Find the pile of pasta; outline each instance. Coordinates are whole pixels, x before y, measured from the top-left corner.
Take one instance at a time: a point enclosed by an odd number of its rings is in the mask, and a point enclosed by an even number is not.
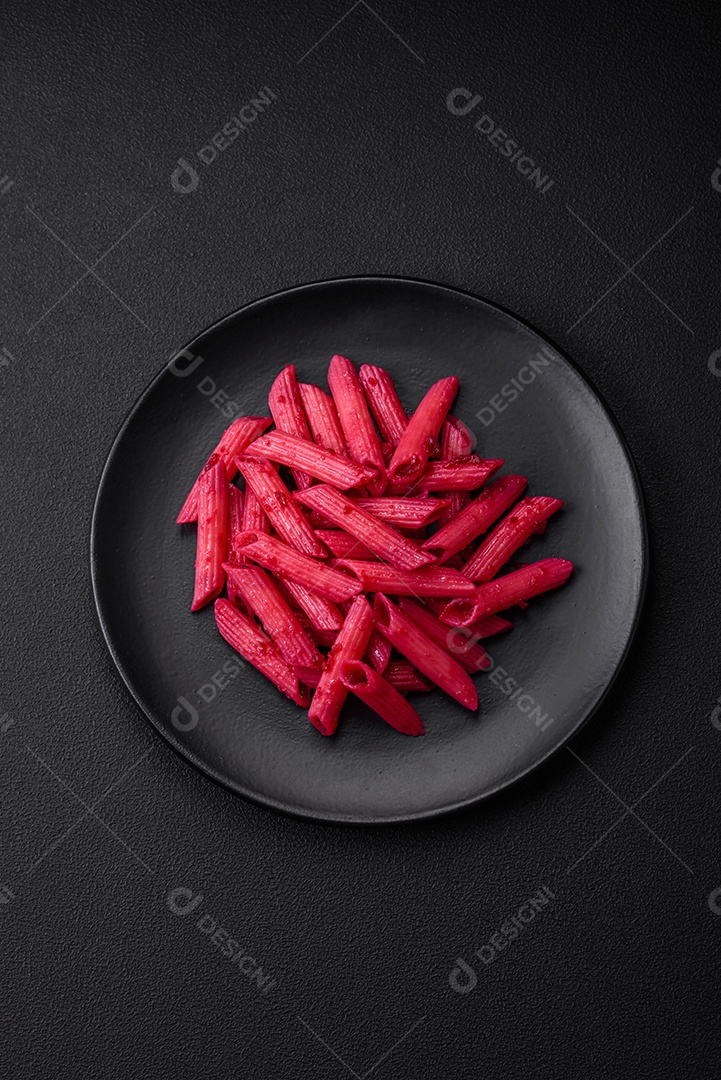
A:
[[[519,475],[495,476],[505,461],[474,455],[471,431],[449,411],[460,387],[455,376],[434,383],[409,417],[387,370],[371,364],[356,368],[349,359],[336,354],[328,368],[328,394],[318,385],[298,382],[294,365],[285,366],[273,383],[268,398],[270,417],[248,416],[233,420],[199,474],[178,516],[177,524],[198,523],[193,612],[214,601],[215,624],[225,641],[295,703],[307,709],[310,721],[324,736],[335,733],[347,694],[356,695],[398,732],[423,735],[422,719],[405,695],[439,688],[469,710],[478,709],[478,695],[471,676],[491,665],[480,641],[512,627],[499,613],[564,584],[574,567],[566,559],[548,558],[498,574],[533,535],[542,532],[563,501],[545,496],[523,497],[528,479]]]

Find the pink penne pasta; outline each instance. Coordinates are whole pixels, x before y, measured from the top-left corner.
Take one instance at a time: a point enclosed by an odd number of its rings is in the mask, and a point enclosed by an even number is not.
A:
[[[391,449],[391,456],[401,439],[408,424],[408,419],[397,394],[393,380],[387,371],[380,367],[365,364],[360,367],[359,376],[367,401],[382,437]]]
[[[293,463],[299,463],[312,477],[344,489],[355,488],[367,483],[375,474],[372,469],[363,467],[356,462],[327,450],[315,444],[280,431],[274,431],[254,441],[247,457],[260,457],[289,466]]]
[[[255,566],[236,567],[226,564],[225,569],[229,583],[241,597],[247,609],[258,617],[265,631],[273,641],[288,664],[319,668],[323,667],[323,657],[309,638],[304,628],[281,594],[271,577],[263,570]]]
[[[242,518],[245,493],[230,483],[228,489],[228,530],[226,563],[235,566],[245,564],[247,561],[244,556],[234,553],[233,538],[239,535],[244,531],[242,527]],[[246,611],[243,599],[235,590],[226,575],[227,598],[242,610]]]
[[[513,628],[513,624],[508,620],[499,616],[494,614],[478,619],[467,628],[480,639],[485,639],[510,630]]]
[[[477,641],[487,638],[512,630],[513,625],[510,621],[498,615],[492,615],[476,621],[465,628],[468,632],[469,637],[475,635]],[[425,597],[423,603],[435,614],[439,616],[441,611],[446,607],[449,601],[444,599]]]
[[[388,469],[389,481],[401,481],[412,483],[421,476],[427,463],[432,443],[437,439],[443,422],[458,391],[458,379],[454,376],[437,381],[428,391],[416,410],[412,415],[391,459]]]
[[[371,632],[367,648],[366,654],[372,665],[378,672],[383,673],[389,663],[392,650],[390,643],[375,627]]]
[[[251,487],[247,487],[245,493],[242,521],[243,531],[270,533],[271,529],[270,522],[261,504]]]
[[[354,660],[360,660],[366,649],[373,625],[373,612],[365,596],[357,596],[347,614],[342,628],[328,656],[326,664],[314,694],[309,711],[309,718],[323,735],[332,735],[336,730],[341,709],[347,695],[347,690],[339,677],[341,668],[344,663]]]
[[[268,401],[273,420],[278,431],[287,433],[302,440],[311,441],[311,435],[296,377],[295,366],[290,364],[283,369],[273,382],[269,395]],[[290,465],[296,485],[300,488],[310,486],[310,476],[302,470],[295,467],[295,463],[285,463]]]
[[[337,633],[343,625],[344,617],[338,606],[326,597],[312,591],[297,582],[287,579],[281,583],[306,616],[313,629],[314,636],[318,644],[327,644],[328,642],[319,638],[318,634],[329,633]]]
[[[454,416],[449,415],[444,422],[441,432],[441,458],[446,461],[470,458],[473,447],[473,436],[465,424]],[[453,519],[468,504],[470,496],[464,491],[448,491],[443,493],[449,501],[439,519],[442,525]]]
[[[320,528],[315,530],[317,537],[331,552],[335,556],[339,558],[351,557],[366,560],[375,560],[379,557],[361,541],[340,529],[328,528]]]
[[[410,489],[415,493],[429,492],[468,491],[481,487],[504,463],[503,459],[482,459],[475,455],[471,455],[467,458],[456,459],[452,461],[433,461],[428,463],[422,475],[410,485],[405,482],[388,484],[387,495],[403,494]]]
[[[347,358],[336,355],[331,359],[328,372],[328,384],[335,404],[345,440],[352,458],[362,466],[374,471],[367,481],[368,490],[374,495],[382,494],[387,483],[385,467],[380,441],[376,432],[360,380],[353,364]]]
[[[244,531],[243,526],[243,511],[245,496],[243,491],[229,483],[228,490],[228,519],[227,542],[227,553],[226,558],[228,562],[237,565],[236,558],[233,549],[233,539]]]
[[[299,388],[301,398],[314,442],[328,450],[342,456],[348,456],[348,450],[333,399],[319,387],[313,384],[300,383]]]
[[[349,577],[316,560],[297,551],[276,538],[256,533],[245,533],[237,541],[240,550],[255,562],[271,571],[284,580],[297,582],[310,590],[337,602],[349,599],[361,591],[360,584]]]
[[[228,560],[234,565],[242,565],[250,563],[249,559],[239,551],[237,542],[240,535],[245,532],[255,532],[270,533],[271,529],[270,522],[255,494],[251,488],[247,487],[244,493],[241,527],[238,531],[234,530],[231,535],[229,543],[231,547]]]
[[[364,590],[372,592],[380,591],[396,595],[449,597],[462,596],[474,596],[475,586],[472,582],[457,571],[445,566],[435,566],[423,567],[413,570],[403,570],[385,563],[348,559],[336,560],[334,565],[338,568],[346,569],[356,576]]]
[[[262,434],[271,425],[271,419],[266,417],[242,417],[237,419],[227,428],[194,484],[176,520],[178,524],[191,522],[197,520],[199,483],[202,475],[222,459],[226,471],[227,480],[232,480],[236,472],[236,456],[242,453],[251,442]]]
[[[564,503],[560,500],[548,497],[529,497],[520,501],[508,516],[496,526],[463,567],[464,574],[476,582],[486,582],[491,580],[521,546],[534,534],[542,533],[545,529],[548,520]]]
[[[435,689],[435,684],[421,673],[413,664],[405,660],[391,660],[383,673],[384,678],[401,693],[418,692],[427,692]]]
[[[458,628],[449,626],[421,603],[408,597],[400,597],[398,602],[401,610],[407,616],[432,640],[452,656],[469,674],[488,669],[491,663],[484,649],[470,638],[459,633]]]
[[[475,710],[478,705],[477,692],[468,675],[457,661],[425,634],[382,593],[376,593],[373,611],[378,629],[386,636],[394,647],[439,687],[460,703],[471,710]]]
[[[420,497],[398,497],[353,498],[356,505],[370,513],[375,517],[397,528],[410,529],[419,529],[439,519],[451,500]]]
[[[322,669],[299,666],[294,666],[293,670],[301,683],[310,688],[315,689],[319,684],[322,673]]]
[[[356,537],[379,556],[400,568],[413,569],[435,561],[435,556],[421,550],[417,545],[361,508],[345,495],[325,483],[293,494],[296,500],[318,511],[347,532]]]
[[[424,735],[424,726],[417,712],[401,694],[373,668],[360,661],[345,661],[340,667],[339,678],[345,688],[354,694],[374,711],[392,727],[402,733],[413,736]]]
[[[228,486],[225,466],[221,458],[216,464],[202,474],[199,485],[198,500],[198,521],[196,551],[194,596],[190,610],[197,611],[216,598],[224,586],[225,578],[223,567],[227,552],[228,504]]]
[[[238,466],[248,486],[252,489],[277,533],[290,546],[307,555],[318,558],[325,558],[328,553],[324,545],[320,542],[297,503],[271,463],[261,459],[243,458],[238,461]]]
[[[510,476],[497,479],[491,484],[452,521],[443,526],[437,533],[422,544],[423,548],[438,556],[440,562],[444,562],[489,528],[492,523],[519,498],[527,484],[527,478],[520,476]]]
[[[313,383],[298,383],[294,364],[287,364],[272,384],[268,400],[276,430],[269,417],[241,417],[229,425],[197,478],[177,519],[180,523],[198,520],[193,611],[215,599],[215,620],[224,639],[294,702],[307,707],[311,723],[326,736],[334,733],[349,692],[367,704],[389,724],[408,735],[424,734],[422,720],[402,695],[439,688],[470,710],[478,708],[478,696],[470,676],[493,667],[481,641],[513,627],[499,612],[562,585],[574,569],[566,559],[550,558],[506,572],[516,552],[545,526],[563,502],[549,497],[522,497],[527,482],[524,476],[494,477],[504,462],[474,454],[472,432],[450,411],[459,386],[455,376],[435,381],[409,419],[388,370],[368,363],[357,370],[348,358],[335,354],[327,371],[330,395]],[[237,488],[232,481],[238,471],[244,480]],[[225,584],[228,599],[216,599]]]
[[[567,560],[555,558],[547,558],[521,568],[506,575],[477,587],[474,597],[467,597],[451,600],[440,612],[441,620],[451,626],[467,626],[509,607],[517,605],[524,605],[528,600],[558,587],[566,581],[573,569],[573,564]]]
[[[310,697],[307,687],[301,685],[295,673],[283,658],[279,650],[266,634],[262,632],[255,622],[243,614],[227,599],[217,599],[214,608],[216,624],[221,635],[239,654],[275,684],[278,689],[294,702],[304,707],[308,706]]]

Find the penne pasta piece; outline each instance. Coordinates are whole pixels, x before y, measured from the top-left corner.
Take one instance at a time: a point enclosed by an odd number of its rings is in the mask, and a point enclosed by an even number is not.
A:
[[[327,598],[312,591],[297,582],[286,579],[281,583],[307,617],[311,625],[318,644],[325,644],[329,642],[318,639],[318,634],[325,633],[336,633],[343,626],[343,614],[335,603]]]
[[[322,670],[317,668],[311,668],[300,666],[294,666],[293,670],[300,682],[313,689],[317,687],[322,674]]]
[[[489,668],[491,663],[485,650],[470,638],[460,633],[458,627],[450,627],[421,603],[408,597],[400,597],[398,602],[401,610],[407,616],[430,638],[456,659],[466,672],[472,674]]]
[[[231,537],[232,549],[227,560],[235,565],[244,565],[252,562],[238,550],[238,537],[245,532],[260,532],[269,534],[271,530],[270,522],[254,492],[249,486],[244,492],[242,516],[240,530],[234,530]]]
[[[396,595],[449,597],[462,596],[473,597],[476,588],[471,580],[465,577],[457,571],[445,566],[422,567],[414,570],[403,570],[385,563],[342,558],[334,563],[335,567],[347,569],[356,576],[364,590],[372,592],[380,591]]]
[[[477,693],[471,679],[458,662],[432,640],[405,615],[382,592],[375,595],[373,611],[378,629],[386,636],[395,648],[438,686],[456,700],[470,710],[477,710],[478,702]]]
[[[301,685],[296,674],[283,658],[275,644],[260,629],[255,622],[240,612],[230,601],[221,598],[215,601],[214,613],[218,630],[228,644],[276,685],[278,689],[294,702],[304,707],[308,707],[310,696],[307,687]]]
[[[335,556],[339,558],[351,557],[366,560],[377,560],[378,556],[361,541],[340,529],[315,529],[318,538],[331,552]]]
[[[237,419],[227,428],[194,484],[176,520],[179,525],[197,520],[199,483],[204,473],[214,466],[217,462],[222,460],[226,470],[227,480],[232,480],[236,472],[236,456],[244,451],[248,445],[263,433],[272,422],[268,417],[242,417]]]
[[[287,433],[302,440],[311,442],[311,435],[296,377],[295,365],[289,364],[281,371],[272,384],[268,399],[269,406],[273,420],[278,431]],[[300,488],[310,486],[310,476],[304,471],[295,467],[295,462],[289,463],[296,485]]]
[[[312,621],[303,609],[295,606],[295,600],[289,593],[285,598],[310,639],[317,645],[330,648],[337,637],[338,629],[320,629],[314,626]],[[282,594],[287,592],[286,586],[288,583],[275,578],[278,587]],[[344,616],[334,604],[339,616],[339,627],[342,626]]]
[[[328,383],[336,408],[350,456],[363,467],[374,471],[367,481],[368,490],[374,495],[382,495],[387,482],[385,466],[380,442],[374,426],[362,386],[355,368],[349,359],[335,354],[331,360],[327,374]]]
[[[478,640],[488,638],[507,631],[513,628],[513,624],[508,620],[498,615],[492,615],[474,622],[465,628],[471,636],[475,634]],[[429,597],[425,597],[423,603],[435,614],[440,616],[440,612],[447,606],[449,600]]]
[[[468,626],[499,611],[515,605],[524,605],[528,600],[558,587],[566,581],[573,569],[573,564],[567,560],[556,558],[546,558],[477,587],[474,597],[467,597],[451,600],[440,612],[441,620],[451,626]]]
[[[383,673],[387,667],[390,659],[392,648],[389,642],[375,627],[371,632],[366,653],[372,665],[378,672]]]
[[[235,567],[226,564],[225,569],[229,583],[241,597],[247,609],[259,619],[265,631],[273,641],[288,664],[319,668],[323,666],[323,657],[309,638],[304,628],[281,594],[271,577],[263,570],[255,566]]]
[[[474,581],[483,583],[491,580],[521,546],[534,534],[542,533],[545,529],[548,520],[564,503],[560,500],[548,497],[529,497],[520,501],[506,518],[498,524],[463,566],[463,573]]]
[[[228,508],[228,486],[225,466],[221,458],[216,464],[202,474],[199,485],[198,500],[198,525],[197,532],[194,593],[191,610],[196,612],[217,597],[223,587],[225,579],[223,567],[227,552]]]
[[[248,487],[245,491],[242,522],[244,532],[260,532],[269,534],[271,530],[270,522],[260,502],[252,489]]]
[[[373,365],[363,364],[359,370],[359,377],[369,406],[384,441],[390,448],[390,457],[400,441],[408,424],[408,419],[397,394],[393,380],[385,369]]]
[[[420,477],[424,470],[433,444],[437,439],[443,422],[458,391],[459,382],[455,375],[438,381],[429,389],[416,410],[412,415],[391,459],[388,469],[388,477],[390,481],[402,481],[411,483]]]
[[[410,486],[415,494],[427,491],[469,491],[481,487],[504,463],[504,459],[482,459],[476,455],[448,461],[430,461],[421,476],[409,486],[406,482],[389,484],[387,495],[401,494],[406,492]]]
[[[497,479],[491,484],[452,521],[443,526],[437,533],[422,544],[422,548],[438,556],[441,563],[459,551],[479,535],[485,532],[494,521],[517,500],[527,486],[527,478],[520,476],[510,476]]]
[[[478,619],[467,628],[480,639],[484,639],[508,631],[514,626],[510,621],[495,614]]]
[[[293,493],[296,500],[320,512],[337,525],[361,541],[379,556],[400,568],[413,569],[436,561],[431,553],[422,551],[417,545],[361,508],[344,494],[327,485],[318,485],[306,490]]]
[[[441,432],[441,444],[440,451],[442,460],[449,461],[469,458],[473,448],[473,436],[465,424],[454,416],[449,415],[444,422]],[[448,491],[444,493],[449,503],[440,516],[439,521],[444,524],[456,517],[459,512],[468,504],[470,496],[464,491]]]
[[[369,498],[362,497],[353,499],[356,505],[370,513],[375,517],[397,528],[410,529],[419,529],[439,519],[450,503],[450,499],[438,499],[423,497],[387,497]]]
[[[235,556],[233,549],[234,538],[243,532],[243,511],[245,496],[244,492],[231,483],[228,487],[228,521],[226,558],[228,562],[237,565],[242,556]]]
[[[434,683],[415,668],[408,660],[391,660],[383,673],[384,678],[401,693],[432,691],[435,687]]]
[[[424,735],[424,726],[417,712],[401,694],[373,668],[360,661],[345,661],[339,670],[339,678],[345,688],[354,694],[374,711],[392,727],[402,733],[413,736]]]
[[[309,718],[323,735],[332,735],[336,730],[341,709],[347,695],[347,689],[343,684],[339,676],[342,665],[348,661],[359,660],[365,652],[373,625],[373,612],[365,596],[357,596],[351,605],[342,627],[328,657],[309,709]]]
[[[336,602],[350,599],[361,591],[360,584],[349,577],[316,560],[297,551],[276,538],[261,533],[244,533],[238,539],[237,543],[242,553],[247,555],[255,562],[271,571],[284,580],[297,582],[309,589]]]
[[[327,450],[315,444],[280,431],[274,431],[254,441],[246,457],[261,457],[282,464],[290,466],[294,463],[301,465],[310,476],[343,489],[358,487],[369,481],[375,474],[372,469],[363,467],[356,462]]]
[[[299,389],[303,405],[314,442],[326,449],[342,456],[348,456],[348,450],[333,399],[319,387],[313,384],[300,383]]]
[[[275,530],[286,543],[297,550],[307,555],[318,558],[326,558],[328,553],[324,545],[320,542],[297,503],[271,463],[261,459],[243,458],[238,460],[238,466],[248,486],[252,489]]]

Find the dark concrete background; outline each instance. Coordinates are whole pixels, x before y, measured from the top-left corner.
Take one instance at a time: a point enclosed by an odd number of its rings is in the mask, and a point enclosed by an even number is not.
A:
[[[581,11],[571,3],[384,5],[181,3],[9,3],[2,16],[0,389],[4,631],[0,656],[2,1072],[9,1077],[409,1077],[714,1077],[718,1060],[718,964],[721,929],[718,780],[721,751],[718,563],[720,330],[717,17],[701,5],[617,4]],[[177,758],[138,714],[113,667],[94,618],[87,544],[94,493],[112,438],[135,400],[171,354],[208,324],[253,298],[302,282],[358,273],[387,273],[434,280],[488,296],[536,325],[575,358],[607,398],[635,454],[647,501],[653,561],[649,595],[637,642],[607,703],[578,740],[531,778],[471,813],[416,827],[351,830],[311,825],[265,812],[217,788]],[[473,125],[485,113],[555,181],[541,194]],[[490,963],[473,956],[545,884],[554,899]],[[195,155],[264,86],[277,96],[208,166]],[[225,929],[275,982],[265,992],[210,940],[214,923]],[[445,99],[458,86],[482,95],[475,112],[453,116]],[[180,158],[194,163],[199,184],[185,196],[170,185]],[[458,958],[473,966],[478,982],[464,995],[448,983]],[[180,892],[203,894],[197,917],[178,916]]]

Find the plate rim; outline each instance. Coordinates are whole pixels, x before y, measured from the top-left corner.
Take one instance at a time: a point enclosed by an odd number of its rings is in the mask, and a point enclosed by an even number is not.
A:
[[[146,720],[174,751],[202,775],[222,788],[259,806],[308,822],[359,827],[409,824],[460,813],[496,796],[542,767],[572,740],[600,710],[624,667],[638,632],[647,592],[650,556],[648,522],[641,477],[627,439],[606,399],[592,380],[568,354],[534,325],[498,303],[464,289],[430,280],[399,275],[365,274],[321,279],[281,289],[252,300],[220,318],[195,335],[183,348],[177,350],[141,392],[125,416],[110,446],[101,471],[92,507],[89,543],[90,567],[95,616],[104,641],[114,665],[132,699]],[[97,547],[98,517],[113,460],[127,429],[144,400],[167,374],[170,363],[189,346],[242,314],[282,296],[344,284],[348,285],[361,283],[398,284],[421,286],[458,296],[498,312],[551,347],[578,376],[596,398],[612,427],[630,470],[641,529],[641,563],[638,596],[627,638],[615,668],[598,699],[564,735],[535,761],[510,777],[503,778],[491,789],[456,802],[411,813],[388,816],[364,816],[304,809],[252,790],[223,776],[204,762],[163,726],[133,684],[114,646],[98,590],[99,557]]]

